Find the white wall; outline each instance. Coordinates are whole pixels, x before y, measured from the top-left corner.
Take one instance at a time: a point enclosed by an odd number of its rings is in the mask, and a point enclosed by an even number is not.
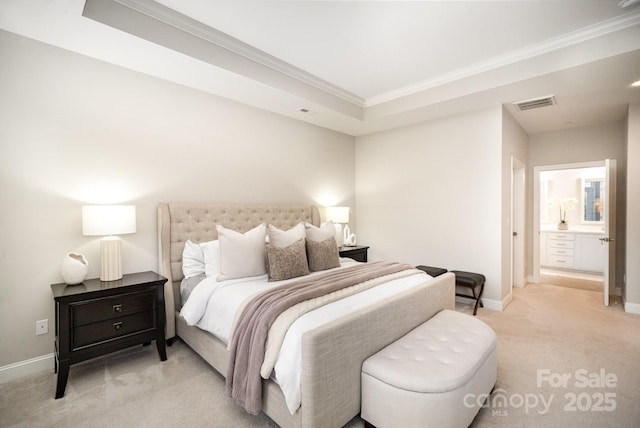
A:
[[[502,113],[502,214],[501,218],[502,264],[502,282],[501,297],[506,305],[510,301],[512,271],[511,255],[512,231],[511,226],[512,208],[514,203],[511,192],[512,173],[512,158],[516,159],[526,166],[528,162],[528,135],[504,107]],[[529,235],[525,233],[524,240],[525,254],[531,246],[531,240]],[[529,220],[525,210],[525,229]],[[525,201],[532,199],[525,192]],[[524,273],[529,268],[525,262]],[[525,185],[528,180],[525,173]]]
[[[84,253],[89,258],[91,277],[99,276],[99,240],[81,235],[81,204],[126,202],[137,206],[137,234],[123,236],[123,272],[158,270],[155,205],[162,201],[341,204],[354,207],[354,138],[235,103],[0,31],[0,198],[2,202],[0,268],[0,367],[53,352],[53,301],[49,285],[62,281],[60,271],[61,259],[69,250]],[[48,335],[35,336],[35,320],[50,319]]]
[[[629,106],[627,125],[627,164],[628,168],[627,183],[627,192],[626,217],[627,221],[626,250],[626,283],[623,293],[626,309],[640,314],[640,186],[640,103],[634,103]]]
[[[626,222],[625,211],[627,196],[627,154],[625,150],[625,127],[623,122],[615,122],[554,132],[534,134],[530,135],[528,176],[533,177],[533,167],[540,166],[576,163],[580,162],[599,161],[609,158],[617,160],[617,186],[616,190],[617,200],[616,225],[616,286],[620,288],[625,268],[625,257]],[[529,180],[528,191],[533,194],[533,180]],[[529,265],[532,266],[532,254],[530,254]],[[532,219],[533,209],[532,205],[530,213]],[[531,230],[534,224],[530,224]]]
[[[501,300],[501,195],[502,189],[501,108],[497,107],[427,122],[416,125],[356,138],[356,154],[357,234],[359,243],[371,246],[369,254],[372,260],[386,259],[482,273],[488,278],[484,296],[488,299]]]

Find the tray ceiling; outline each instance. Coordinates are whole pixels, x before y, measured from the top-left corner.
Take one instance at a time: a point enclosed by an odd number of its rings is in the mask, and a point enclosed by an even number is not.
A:
[[[624,9],[615,0],[481,1],[327,1],[95,0],[20,1],[5,0],[0,7],[0,28],[148,74],[342,132],[359,135],[480,108],[504,104],[528,133],[532,133],[622,119],[628,103],[640,100],[640,89],[629,85],[640,78],[640,8],[637,1]],[[540,109],[521,111],[511,103],[554,94],[556,104]]]

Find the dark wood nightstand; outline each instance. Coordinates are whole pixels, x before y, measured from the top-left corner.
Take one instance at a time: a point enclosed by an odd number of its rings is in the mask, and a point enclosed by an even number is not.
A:
[[[161,361],[166,361],[164,285],[167,279],[152,271],[124,275],[122,279],[114,281],[86,280],[80,285],[55,284],[51,285],[55,303],[55,371],[57,375],[56,399],[64,396],[70,365],[135,345],[149,343],[154,339]]]
[[[360,262],[367,262],[367,258],[368,246],[343,246],[339,248],[339,253],[340,257],[348,257]]]

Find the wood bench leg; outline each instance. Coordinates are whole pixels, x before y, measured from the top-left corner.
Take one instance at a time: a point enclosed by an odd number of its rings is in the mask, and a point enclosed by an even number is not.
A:
[[[472,295],[457,293],[456,292],[456,296],[475,300],[473,315],[476,315],[478,306],[482,308],[484,307],[483,303],[481,298],[484,286],[484,282],[480,286],[480,290],[478,294],[476,294],[475,287],[457,284],[458,287],[464,287],[470,290]]]
[[[475,304],[474,307],[473,315],[475,316],[477,313],[478,303],[479,305],[480,299],[477,299]]]
[[[475,300],[473,315],[476,316],[478,305],[484,307],[481,299],[486,279],[484,275],[471,272],[453,270],[451,271],[456,277],[455,283],[457,287],[463,287],[469,289],[471,292],[471,296],[456,293],[456,296],[469,298]],[[476,288],[479,287],[479,291],[476,295]]]
[[[476,299],[476,303],[475,303],[473,315],[475,316],[477,312],[478,305],[480,305],[480,307],[484,307],[482,302],[481,299],[482,294],[484,286],[484,284],[483,282],[480,286],[480,290]],[[475,298],[475,289],[473,292]]]

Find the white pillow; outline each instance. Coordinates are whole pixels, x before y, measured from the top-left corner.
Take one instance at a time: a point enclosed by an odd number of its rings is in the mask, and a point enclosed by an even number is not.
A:
[[[266,273],[265,252],[265,246],[266,226],[264,223],[243,234],[233,230],[227,229],[220,225],[216,225],[220,247],[220,268],[221,272],[218,278],[219,281],[261,275]]]
[[[202,250],[204,255],[204,272],[207,277],[218,277],[221,271],[220,266],[220,243],[218,239],[213,241],[206,242],[199,244]]]
[[[205,260],[202,247],[200,245],[187,240],[183,251],[182,262],[182,268],[184,277],[189,278],[200,274],[205,273]]]
[[[220,250],[219,241],[216,240],[197,244],[189,240],[185,244],[183,252],[182,265],[183,274],[185,278],[190,278],[205,273],[207,277],[220,275]]]
[[[328,221],[319,227],[317,227],[309,223],[305,223],[306,234],[306,238],[313,241],[318,242],[324,241],[329,238],[334,238],[337,242],[334,223],[332,221]]]
[[[268,242],[272,245],[276,247],[282,248],[287,247],[291,245],[297,241],[305,238],[305,226],[302,221],[292,228],[286,231],[281,230],[272,225],[268,225]]]

